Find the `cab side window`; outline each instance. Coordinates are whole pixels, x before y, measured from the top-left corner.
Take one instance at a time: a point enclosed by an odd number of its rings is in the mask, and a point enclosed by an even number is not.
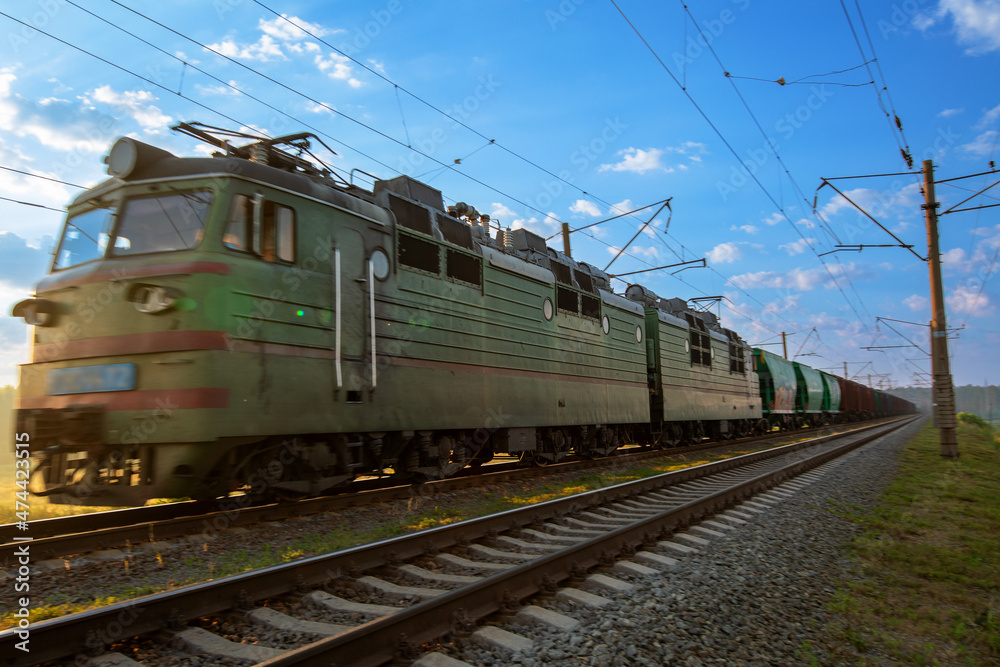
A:
[[[295,261],[295,215],[293,209],[266,200],[263,204],[261,227],[261,240],[260,255],[266,261],[291,263]]]
[[[230,208],[223,239],[224,245],[229,248],[244,252],[251,252],[253,209],[253,204],[250,197],[239,194],[234,196]]]
[[[256,203],[254,198],[237,193],[233,198],[226,224],[223,240],[225,246],[238,251],[255,253],[263,260],[271,262],[293,263],[295,259],[295,213],[292,208],[258,197]],[[259,213],[259,230],[255,225],[255,208]]]

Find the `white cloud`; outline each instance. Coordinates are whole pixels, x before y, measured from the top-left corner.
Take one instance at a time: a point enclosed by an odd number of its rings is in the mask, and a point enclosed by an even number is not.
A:
[[[517,218],[517,214],[510,208],[502,204],[494,202],[492,206],[491,216],[494,221],[502,221],[505,225],[509,226],[513,220]]]
[[[658,248],[654,246],[645,247],[637,245],[634,245],[629,248],[629,254],[635,255],[649,259],[654,259],[660,257],[660,252]]]
[[[992,157],[997,141],[998,132],[994,128],[1000,118],[1000,103],[991,109],[984,110],[974,129],[982,131],[974,140],[961,146],[961,150],[971,154]]]
[[[992,154],[997,141],[997,130],[990,130],[980,134],[972,141],[959,147],[962,151],[976,155],[987,156]]]
[[[756,234],[759,230],[759,228],[750,224],[739,226],[732,225],[730,229],[732,231],[743,231],[748,234],[752,235]]]
[[[87,103],[95,102],[117,107],[119,111],[131,117],[146,131],[155,133],[166,130],[172,119],[153,104],[158,98],[149,91],[138,90],[117,92],[107,84],[86,94],[82,99]]]
[[[306,110],[313,113],[334,113],[336,107],[330,104],[324,103],[316,103],[311,101],[306,104]]]
[[[224,56],[235,59],[265,62],[279,59],[284,60],[288,58],[273,37],[264,33],[257,42],[250,44],[238,44],[234,39],[226,39],[218,43],[208,45],[207,49],[214,51]]]
[[[919,183],[912,183],[905,186],[880,190],[865,188],[861,188],[845,191],[845,195],[859,207],[877,219],[881,216],[892,215],[899,217],[904,217],[912,214],[913,209],[918,205],[918,198],[922,199]],[[825,217],[833,216],[843,210],[853,210],[859,216],[863,216],[845,197],[835,194],[819,211]]]
[[[290,17],[284,14],[280,17],[269,20],[263,18],[259,20],[258,27],[261,33],[257,41],[252,43],[242,43],[233,38],[229,37],[215,44],[210,44],[207,48],[230,58],[265,62],[273,60],[287,60],[289,55],[317,54],[321,52],[320,45],[307,39],[311,36],[317,38],[327,35],[347,32],[343,30],[328,29],[318,24],[308,22],[294,16]]]
[[[326,73],[331,79],[346,81],[352,88],[357,88],[363,85],[361,81],[353,77],[353,70],[350,59],[335,53],[330,53],[328,56],[316,55],[314,61],[319,70]]]
[[[211,95],[234,96],[240,95],[239,86],[235,80],[230,80],[227,85],[220,84],[213,86],[209,86],[198,84],[195,86],[202,94]]]
[[[794,222],[795,224],[810,230],[815,228],[816,224],[811,220],[807,218],[802,218]]]
[[[610,206],[608,214],[612,216],[619,215],[630,212],[636,208],[633,202],[629,199],[626,199]]]
[[[582,199],[577,201],[569,207],[569,211],[576,213],[593,217],[601,217],[601,210],[591,201]]]
[[[651,239],[655,239],[657,236],[657,232],[664,228],[665,230],[665,222],[658,218],[653,220],[650,224],[643,229],[643,233]]]
[[[906,298],[901,302],[914,312],[918,312],[926,310],[929,305],[929,299],[921,295],[914,294]]]
[[[716,246],[711,250],[706,253],[706,258],[714,264],[732,263],[742,258],[742,250],[739,244],[731,242],[726,242]]]
[[[506,228],[517,229],[524,228],[542,236],[547,237],[561,230],[561,223],[555,213],[549,212],[541,219],[534,216],[526,218],[518,216],[516,212],[502,204],[493,202],[490,214],[494,224]]]
[[[950,294],[946,296],[947,307],[951,312],[982,316],[992,314],[995,309],[990,303],[989,297],[977,287],[972,285],[960,285]]]
[[[830,264],[827,268],[819,267],[811,269],[804,269],[796,268],[786,273],[771,271],[763,271],[732,276],[729,280],[733,284],[743,289],[768,288],[795,289],[801,291],[809,291],[821,286],[827,289],[834,289],[837,285],[834,279],[847,275],[856,282],[867,279],[871,276],[871,272],[864,270],[854,262],[845,264]]]
[[[785,216],[778,212],[776,212],[761,221],[770,226],[774,226],[785,220]]]
[[[11,198],[21,198],[53,207],[62,207],[71,197],[70,189],[63,185],[52,181],[32,177],[5,170],[0,170],[0,191]],[[16,165],[19,170],[48,178],[59,178],[56,174],[37,170],[28,165],[29,159],[16,150],[8,150],[0,139],[0,159],[4,165]],[[5,232],[0,232],[1,237]]]
[[[786,244],[778,245],[779,249],[785,249],[789,256],[792,256],[804,253],[809,250],[812,244],[816,243],[817,239],[813,238],[805,238]]]
[[[616,153],[624,158],[619,162],[612,164],[601,164],[598,171],[607,171],[628,172],[644,174],[650,171],[656,171],[673,172],[672,168],[665,166],[662,162],[662,158],[665,152],[661,149],[651,148],[646,150],[632,147]]]
[[[995,125],[1000,118],[1000,103],[997,106],[985,111],[976,126],[976,128],[981,130],[989,128]]]
[[[38,280],[45,275],[50,259],[49,252],[29,245],[26,240],[13,233],[5,231],[0,233],[0,287],[17,292],[27,293]]]
[[[950,15],[958,35],[958,41],[967,47],[967,54],[978,55],[1000,50],[1000,0],[941,0],[938,12],[939,16]]]
[[[941,263],[945,265],[952,264],[962,264],[966,259],[967,255],[965,250],[961,248],[954,248],[941,254],[940,257]]]
[[[961,113],[965,110],[961,108],[949,108],[943,110],[937,114],[940,117],[950,117]]]
[[[684,170],[689,167],[681,161],[672,165],[665,164],[664,159],[666,155],[678,155],[686,157],[690,162],[702,162],[702,157],[706,152],[705,145],[697,142],[688,141],[675,146],[663,148],[652,148],[645,149],[630,147],[616,153],[623,158],[617,163],[599,165],[599,171],[607,171],[628,172],[644,174],[650,171],[662,171],[666,173],[671,173],[678,169]]]
[[[83,153],[99,153],[107,150],[114,136],[120,132],[111,118],[90,106],[82,106],[74,102],[51,99],[44,104],[26,99],[13,91],[13,85],[17,78],[14,67],[0,68],[0,132],[20,137],[32,137],[46,146],[66,151],[77,151]]]
[[[299,42],[310,36],[317,38],[333,33],[344,32],[343,30],[329,30],[318,24],[308,22],[294,16],[289,17],[286,13],[280,17],[269,21],[262,18],[259,22],[259,27],[263,33],[277,40],[287,42]]]

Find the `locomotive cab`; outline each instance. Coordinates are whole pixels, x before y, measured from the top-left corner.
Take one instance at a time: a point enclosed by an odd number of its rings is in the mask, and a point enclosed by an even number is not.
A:
[[[299,257],[301,215],[309,216],[308,198],[332,200],[351,213],[360,211],[370,228],[387,228],[390,220],[381,209],[356,196],[291,171],[295,158],[268,145],[260,163],[229,152],[209,158],[181,158],[128,138],[119,139],[106,159],[110,178],[80,195],[70,205],[48,275],[37,285],[34,297],[17,304],[12,311],[31,325],[31,361],[21,367],[16,430],[30,433],[35,467],[31,490],[57,503],[135,505],[157,497],[216,497],[230,491],[233,467],[265,466],[272,457],[250,463],[238,450],[269,432],[247,415],[293,409],[266,391],[275,374],[263,352],[267,344],[289,344],[300,354],[334,348],[331,275],[333,254],[329,236],[315,239],[306,257]],[[348,455],[334,456],[327,445],[321,457],[312,446],[313,461],[337,459],[340,479],[349,477]],[[360,310],[360,267],[343,298]],[[366,389],[363,375],[344,383],[359,391]],[[290,372],[309,383],[301,362]]]
[[[79,196],[71,205],[54,253],[49,275],[37,285],[34,297],[15,306],[13,313],[32,325],[32,357],[21,369],[17,429],[32,434],[32,451],[38,462],[32,489],[54,502],[82,502],[113,505],[141,504],[145,497],[186,495],[186,482],[200,463],[181,447],[153,447],[169,440],[184,442],[209,422],[208,411],[224,399],[210,379],[210,369],[191,347],[210,347],[213,326],[203,304],[205,287],[227,274],[229,266],[212,255],[217,250],[207,238],[221,222],[219,201],[227,196],[224,182],[196,176],[128,182],[126,173],[114,176]],[[155,469],[174,469],[175,475],[154,475]],[[177,420],[178,410],[191,411],[184,420]],[[121,158],[113,149],[110,164]]]

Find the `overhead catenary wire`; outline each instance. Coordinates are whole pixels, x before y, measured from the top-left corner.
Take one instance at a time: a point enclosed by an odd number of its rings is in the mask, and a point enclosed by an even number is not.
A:
[[[263,74],[251,67],[219,52],[140,12],[116,0],[109,1],[144,19],[159,26],[184,39],[219,56],[288,90],[297,94],[314,103],[330,110],[330,111],[370,129],[380,135],[423,156],[440,165],[442,169],[450,169],[521,205],[540,214],[546,219],[550,219],[562,223],[557,217],[543,211],[462,172],[455,170],[453,164],[447,164],[403,143],[387,134],[358,121],[337,110],[330,107],[326,104],[288,86],[267,75]],[[370,72],[402,91],[426,104],[467,129],[484,138],[487,137],[466,124],[428,103],[375,70],[345,54],[344,55]],[[576,186],[541,166],[507,148],[499,146],[504,150],[548,174],[569,185],[589,197],[608,206],[610,210],[622,210],[608,202]],[[339,53],[342,52],[297,23],[267,7],[256,0],[255,2],[296,28],[313,37]],[[734,285],[739,291],[758,303],[764,309],[771,312],[780,319],[784,319],[776,312],[739,287]],[[660,234],[655,237],[676,256],[683,261],[686,255],[677,252]],[[338,143],[347,146],[344,142],[318,130],[303,122],[303,125],[312,129]],[[349,146],[347,147],[397,173],[398,171]],[[622,253],[649,266],[654,266],[650,262],[641,259],[626,251]],[[246,93],[213,75],[213,79],[246,95]],[[285,116],[300,121],[290,114],[278,109],[274,109]],[[729,279],[713,268],[711,270],[724,279]],[[488,145],[495,145],[495,139],[488,139]],[[686,253],[687,249],[682,243],[678,243]],[[684,284],[691,287],[686,281],[680,280]],[[129,34],[133,34],[128,31],[122,30]],[[149,43],[144,40],[137,38],[144,42]],[[153,46],[162,52],[163,50]]]
[[[871,81],[860,83],[844,83],[823,81],[823,82],[812,81],[811,79],[815,79],[850,72],[870,64],[871,60],[856,66],[840,70],[833,71],[825,74],[811,75],[795,80],[787,81],[782,77],[776,80],[757,77],[735,75],[729,72],[725,72],[725,76],[736,79],[740,79],[758,81],[768,83],[776,83],[782,86],[793,85],[814,85],[817,83],[823,83],[824,85],[835,85],[843,87],[861,87],[875,83]],[[685,10],[688,10],[686,3]]]
[[[49,206],[31,202],[28,202],[11,198],[0,196],[0,200],[6,201],[22,205],[44,209],[61,213],[65,213],[65,209],[58,209]]]
[[[759,179],[752,169],[747,168],[743,160],[729,141],[691,94],[681,83],[656,51],[618,4],[615,0],[609,0],[628,25],[670,78],[681,90],[684,95],[709,126],[726,148],[744,168],[749,177],[796,231],[805,242],[805,238],[784,209]],[[854,312],[861,326],[867,328],[866,322],[846,294],[825,262],[819,257],[821,263],[838,289],[844,297],[849,306]],[[768,145],[774,145],[768,140]],[[818,254],[813,247],[814,254]],[[811,248],[811,244],[806,244]]]
[[[274,84],[319,106],[342,118],[376,134],[385,139],[409,150],[476,183],[487,189],[546,217],[555,217],[522,200],[464,172],[453,169],[453,165],[442,161],[419,149],[411,146],[387,133],[332,107],[310,95],[280,81],[210,47],[116,0],[109,1],[136,15],[165,29],[187,41],[269,81]],[[331,137],[327,133],[322,134],[343,145],[341,140]],[[396,173],[400,172],[380,162],[375,161]],[[285,112],[279,112],[286,116],[295,118]]]
[[[183,90],[172,90],[147,77],[145,77],[95,54],[47,32],[43,31],[38,31],[42,34],[69,47],[81,52],[132,76],[153,86],[168,92],[176,96],[200,107],[212,113],[239,125],[248,125],[231,116],[221,112],[187,95],[183,94]],[[523,204],[525,203],[520,201],[515,197],[513,197],[486,184],[482,185],[513,201]],[[349,149],[354,150],[359,154],[364,156],[393,171],[391,167],[357,150],[352,147],[348,146]],[[18,20],[7,14],[0,13],[3,16],[22,25],[27,25],[23,22]],[[644,264],[652,266],[649,262],[628,253],[630,257],[638,260]],[[179,59],[183,67],[195,67],[183,59]],[[676,253],[676,251],[663,240],[661,236],[657,236],[664,245],[666,245],[671,251]],[[302,122],[290,114],[285,113],[284,115],[297,121]],[[245,95],[246,95],[245,91],[240,90],[232,86],[228,86],[231,88]],[[341,140],[331,138],[339,144],[346,145]],[[557,220],[554,216],[550,216],[546,213],[544,213],[545,217]],[[687,249],[681,243],[680,245],[686,251]],[[680,280],[683,284],[687,285],[686,281]],[[540,209],[532,209],[541,213]],[[256,71],[251,68],[247,68],[251,71]],[[303,123],[307,128],[310,125]],[[250,95],[248,98],[253,99]],[[215,80],[219,80],[216,76]],[[715,272],[721,276],[717,271]],[[227,82],[221,82],[225,84]],[[126,31],[124,32],[131,34]]]
[[[85,54],[110,66],[162,90],[194,104],[239,126],[248,126],[250,125],[185,95],[181,92],[175,91],[162,84],[147,77],[141,75],[81,47],[58,37],[40,28],[36,28],[0,10],[0,15],[23,26],[28,27],[43,35],[68,47]],[[388,165],[360,151],[329,135],[317,130],[317,132],[340,144],[345,146],[372,160],[378,164],[395,173],[401,173]],[[519,200],[504,193],[470,176],[464,175],[468,178],[481,184],[497,193],[509,198],[520,203]],[[313,129],[309,124],[305,123],[291,115],[263,102],[261,103],[291,119],[302,122],[303,126]],[[9,200],[16,203],[31,206],[36,206],[60,212],[65,212],[61,209],[54,209],[44,206],[16,200]],[[163,50],[119,27],[124,32],[163,52]],[[626,252],[625,254],[652,267],[652,264]],[[223,82],[226,85],[243,94],[247,94],[230,84]],[[269,134],[258,129],[257,131],[269,138],[273,138]],[[222,81],[216,77],[211,77],[217,81]],[[105,19],[100,20],[113,25]],[[92,13],[84,9],[89,14],[93,15]],[[545,214],[546,217],[555,217]],[[441,164],[439,161],[429,158]],[[68,0],[72,5],[72,0]],[[167,54],[175,58],[172,54]],[[248,95],[252,99],[258,100]],[[102,18],[95,15],[96,18]]]
[[[83,190],[84,186],[60,180],[55,178],[29,172],[5,166],[0,165],[0,168],[7,171],[24,175],[35,178],[49,181]]]
[[[375,76],[428,107],[476,135],[488,140],[490,144],[544,173],[596,202],[605,205],[609,212],[614,211],[623,212],[620,208],[604,199],[582,188],[563,177],[491,138],[413,92],[394,81],[381,72],[333,45],[315,33],[286,15],[278,12],[260,0],[254,0],[254,2],[277,18],[287,23],[303,33],[316,40]],[[683,244],[674,239],[684,252],[679,253],[659,235],[656,238],[679,259],[683,261],[688,250]],[[552,217],[534,208],[545,217]],[[631,215],[637,223],[642,222]],[[427,173],[438,172],[441,170],[433,170]]]
[[[886,117],[892,133],[901,154],[908,167],[912,169],[913,163],[912,155],[904,132],[902,123],[895,109],[889,92],[888,85],[875,51],[874,45],[858,1],[856,0],[854,4],[871,52],[871,59],[868,58],[856,29],[852,18],[844,0],[840,0],[840,4],[857,47],[866,65],[869,74],[873,81],[872,85],[876,95],[878,106]],[[887,109],[878,85],[874,83],[875,76],[871,69],[870,62],[875,65],[882,82],[882,88],[889,103],[889,109]]]

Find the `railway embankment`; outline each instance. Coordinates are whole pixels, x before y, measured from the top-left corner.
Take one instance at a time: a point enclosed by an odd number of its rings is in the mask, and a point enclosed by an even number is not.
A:
[[[539,667],[543,665],[739,665],[745,667],[781,665],[1000,665],[1000,535],[1000,443],[994,433],[963,424],[959,432],[962,457],[956,462],[940,458],[937,435],[925,418],[743,502],[724,513],[725,519],[705,521],[674,537],[672,549],[645,568],[621,561],[612,568],[616,586],[599,590],[599,606],[544,593],[519,612],[480,621],[516,634],[523,647],[484,642],[485,628],[471,634],[464,630],[428,648],[468,665]],[[288,643],[283,631],[252,628],[245,633],[240,609],[219,619],[233,641],[279,647]],[[202,648],[184,649],[165,644],[155,651],[138,639],[118,647],[124,654],[147,659],[158,656],[182,665],[200,664]],[[404,513],[423,528],[464,518],[447,513],[460,496],[433,499],[429,515],[407,505]],[[551,479],[547,486],[517,489],[528,503],[544,500],[555,488]],[[176,554],[147,569],[163,573],[179,562]],[[123,565],[130,578],[144,573],[139,558]],[[542,622],[524,610],[537,611],[568,622],[560,624]],[[79,578],[87,569],[74,567],[61,574]],[[563,481],[557,491],[564,492],[584,480]],[[204,560],[218,544],[205,544],[198,560]],[[273,609],[290,603],[283,597],[267,604]],[[247,540],[248,533],[237,531],[231,538]],[[293,523],[271,526],[288,531]],[[379,523],[373,514],[367,524]]]
[[[1000,443],[976,427],[960,428],[961,460],[951,463],[940,458],[936,431],[924,421],[873,443],[825,469],[821,478],[706,547],[679,559],[678,567],[658,578],[633,581],[638,587],[601,610],[571,612],[583,623],[568,635],[537,627],[516,629],[534,641],[534,652],[514,659],[482,646],[464,645],[454,655],[472,664],[538,666],[552,664],[635,665],[796,665],[994,665],[1000,663],[1000,507]]]
[[[841,515],[857,524],[861,531],[849,545],[853,566],[841,582],[831,605],[833,635],[842,640],[846,652],[855,656],[854,664],[952,665],[1000,665],[1000,441],[998,433],[974,424],[959,424],[960,460],[951,462],[941,458],[937,431],[927,426],[902,449],[899,472],[872,509],[847,504],[840,508]]]

